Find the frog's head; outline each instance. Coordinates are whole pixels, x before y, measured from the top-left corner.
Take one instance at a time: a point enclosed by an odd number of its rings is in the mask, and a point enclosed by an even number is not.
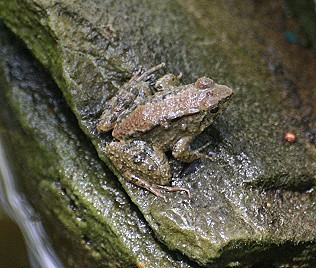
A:
[[[194,85],[201,93],[201,98],[199,110],[203,113],[207,114],[204,124],[208,125],[223,111],[225,110],[229,103],[233,94],[233,89],[229,88],[228,86],[216,84],[212,79],[206,77],[202,77],[197,80]]]

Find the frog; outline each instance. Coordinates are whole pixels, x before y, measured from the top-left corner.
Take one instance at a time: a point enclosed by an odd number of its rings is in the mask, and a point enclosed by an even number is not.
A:
[[[166,65],[162,63],[144,72],[138,71],[130,80],[119,89],[117,93],[108,103],[100,118],[97,129],[102,132],[112,131],[113,140],[106,145],[105,151],[114,166],[126,180],[166,200],[165,192],[185,191],[190,199],[191,195],[190,190],[186,188],[166,185],[172,180],[170,164],[166,152],[170,152],[174,158],[186,163],[190,163],[199,158],[212,158],[202,153],[200,149],[191,150],[190,145],[195,138],[213,123],[213,122],[227,107],[235,90],[227,86],[217,84],[209,77],[200,77],[193,84],[182,85],[180,81],[182,74],[178,76],[169,73],[156,80],[154,91],[147,80],[152,74]]]

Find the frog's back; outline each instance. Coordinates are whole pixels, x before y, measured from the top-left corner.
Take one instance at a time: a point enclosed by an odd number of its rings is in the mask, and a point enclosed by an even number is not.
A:
[[[183,90],[179,89],[178,92],[169,92],[162,94],[158,94],[142,105],[140,105],[115,125],[112,135],[119,139],[123,139],[127,137],[133,136],[137,133],[145,133],[158,126],[167,127],[170,121],[175,120],[184,116],[199,112],[200,96],[197,94],[191,94],[190,90]]]
[[[158,139],[158,142],[165,139],[167,143],[171,145],[176,136],[195,136],[202,132],[227,105],[233,92],[229,87],[222,85],[216,85],[210,78],[199,78],[195,84],[186,85],[177,87],[172,90],[156,94],[143,104],[138,106],[131,112],[127,114],[117,122],[113,130],[112,135],[119,140],[123,140],[136,138],[141,139],[147,139],[151,141]]]

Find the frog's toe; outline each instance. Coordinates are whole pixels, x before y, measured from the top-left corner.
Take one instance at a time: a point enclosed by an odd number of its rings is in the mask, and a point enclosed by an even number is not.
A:
[[[161,193],[156,187],[150,187],[146,189],[149,191],[158,197],[159,197],[163,199],[164,199],[165,202],[167,202],[167,200],[166,196]]]
[[[164,186],[162,185],[155,185],[155,188],[158,189],[170,192],[181,191],[185,191],[187,194],[189,198],[191,198],[191,194],[189,189],[181,187]]]
[[[164,199],[165,203],[167,200],[166,196],[161,193],[161,191],[173,192],[180,191],[185,191],[187,194],[189,198],[191,198],[191,194],[189,190],[185,188],[179,187],[166,186],[160,185],[152,185],[144,187],[145,188],[152,193],[157,196]]]

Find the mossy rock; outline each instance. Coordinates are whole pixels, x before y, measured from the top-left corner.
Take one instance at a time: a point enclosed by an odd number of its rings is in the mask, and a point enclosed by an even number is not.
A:
[[[32,184],[38,190],[37,205],[43,213],[63,227],[65,233],[71,234],[71,264],[80,266],[81,256],[88,255],[88,264],[113,267],[129,267],[140,264],[145,267],[250,266],[260,263],[280,265],[291,263],[311,263],[315,242],[315,186],[316,172],[315,149],[303,136],[301,124],[289,110],[291,103],[279,89],[286,86],[285,76],[273,74],[266,64],[262,64],[262,56],[268,51],[261,39],[248,35],[243,19],[232,15],[226,4],[159,1],[159,6],[149,1],[126,2],[108,1],[102,4],[89,1],[77,3],[70,1],[0,1],[0,15],[10,29],[18,35],[55,80],[56,86],[32,59],[10,59],[19,49],[12,49],[12,53],[1,53],[2,62],[11,62],[4,73],[10,83],[6,88],[6,98],[19,123],[36,146],[24,144],[21,133],[17,135],[16,142],[23,153],[23,146],[36,148],[33,162],[23,159],[35,174]],[[166,72],[183,73],[183,83],[191,83],[199,76],[211,76],[216,82],[228,85],[237,90],[232,103],[219,119],[195,140],[192,146],[197,147],[211,141],[204,153],[216,152],[214,161],[202,160],[186,166],[170,158],[174,178],[173,184],[189,188],[192,194],[191,200],[180,193],[167,193],[167,202],[123,180],[104,154],[105,144],[112,139],[110,134],[101,134],[95,129],[107,99],[142,66],[146,69],[166,61],[166,68],[154,76],[152,80]],[[289,131],[296,132],[299,141],[291,143],[284,140],[284,134]],[[122,188],[104,163],[119,177]],[[20,159],[31,157],[21,153]],[[238,28],[228,28],[234,22]],[[9,51],[9,41],[3,45]]]

